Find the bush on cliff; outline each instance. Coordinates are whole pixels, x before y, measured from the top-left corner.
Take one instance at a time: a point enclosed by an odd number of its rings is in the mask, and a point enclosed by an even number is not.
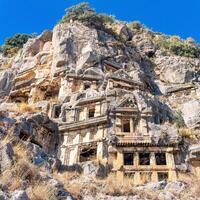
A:
[[[178,40],[171,41],[167,40],[162,40],[164,41],[159,42],[158,46],[161,47],[162,47],[168,50],[176,55],[181,56],[195,58],[199,58],[200,56],[200,46],[196,46],[192,44],[188,44],[183,42],[184,41]]]
[[[9,54],[13,54],[17,52],[18,50],[22,48],[24,44],[28,41],[28,39],[32,37],[32,35],[24,34],[17,34],[5,40],[5,43],[1,46],[0,47],[0,52],[6,55]]]
[[[74,21],[78,21],[87,25],[96,26],[100,27],[104,25],[102,24],[109,23],[114,23],[115,19],[115,17],[111,15],[103,14],[105,13],[97,14],[95,10],[90,7],[89,3],[85,2],[79,4],[66,9],[66,15],[61,19],[60,23],[70,22],[71,20]]]

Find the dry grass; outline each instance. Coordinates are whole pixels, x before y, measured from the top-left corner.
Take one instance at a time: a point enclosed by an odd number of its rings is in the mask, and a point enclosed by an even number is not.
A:
[[[41,179],[41,178],[38,172],[38,168],[34,165],[33,165],[29,159],[27,150],[23,144],[18,143],[13,146],[14,156],[14,163],[12,166],[2,173],[0,179],[2,184],[7,187],[10,191],[12,191],[21,187],[22,187],[23,183],[25,182],[31,185]],[[4,138],[4,143],[5,143],[10,140],[9,139],[8,137]]]
[[[122,181],[117,179],[117,177],[113,175],[109,175],[107,179],[105,181],[105,186],[102,192],[108,195],[114,196],[131,195],[136,195],[137,193],[138,192],[133,183],[133,179],[129,178],[124,178],[124,180]]]
[[[32,113],[36,112],[36,111],[33,106],[26,103],[21,103],[19,104],[18,105],[18,109],[20,110],[17,110],[21,113]]]
[[[32,186],[32,189],[29,195],[29,198],[32,200],[57,200],[56,193],[57,193],[56,189],[45,183],[43,183],[41,184],[40,182]]]
[[[54,178],[60,181],[63,185],[66,190],[73,196],[78,199],[81,199],[81,184],[79,183],[75,183],[77,184],[73,183],[73,184],[69,182],[76,179],[81,179],[81,175],[77,172],[64,172],[62,173],[55,173],[53,174]]]
[[[180,128],[179,131],[179,135],[186,138],[195,139],[195,135],[193,131],[193,130],[186,128]]]

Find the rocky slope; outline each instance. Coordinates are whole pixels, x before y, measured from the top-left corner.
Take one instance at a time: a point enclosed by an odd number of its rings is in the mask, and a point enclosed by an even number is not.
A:
[[[96,176],[104,174],[103,169],[94,164],[88,163],[83,166],[82,175],[67,174],[68,178],[64,179],[63,169],[58,158],[60,137],[57,122],[51,119],[50,108],[53,102],[67,103],[69,95],[66,91],[71,87],[65,82],[65,76],[73,73],[83,76],[97,76],[101,78],[101,93],[105,90],[107,80],[102,65],[111,64],[118,68],[124,68],[131,79],[139,85],[136,95],[141,105],[141,109],[152,109],[157,112],[160,120],[158,124],[152,123],[151,127],[157,141],[166,133],[168,138],[175,138],[184,143],[186,148],[182,151],[189,151],[189,145],[200,143],[199,133],[200,123],[200,56],[191,53],[183,56],[161,44],[164,41],[176,43],[198,49],[195,45],[175,37],[166,36],[159,33],[154,33],[141,25],[138,27],[115,20],[114,22],[92,19],[87,21],[71,20],[57,24],[52,31],[45,31],[40,35],[30,39],[15,55],[5,54],[0,54],[0,153],[1,157],[0,162],[1,173],[0,182],[0,199],[74,199],[69,191],[78,198],[87,199],[180,199],[188,198],[193,199],[199,199],[200,189],[192,187],[189,178],[175,183],[168,183],[149,184],[132,188],[126,185],[115,184],[110,180],[97,180]],[[190,167],[183,162],[181,171],[187,171],[190,177]],[[87,95],[94,95],[94,91],[88,91]],[[43,197],[42,193],[46,193],[51,196]],[[67,114],[61,112],[62,116]]]

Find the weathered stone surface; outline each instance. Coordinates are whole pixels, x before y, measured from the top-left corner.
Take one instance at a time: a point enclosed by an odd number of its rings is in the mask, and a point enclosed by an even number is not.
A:
[[[13,70],[7,70],[0,73],[0,98],[2,98],[6,95],[8,95],[12,87],[13,83],[14,75],[12,71]]]
[[[9,199],[14,200],[29,200],[29,199],[25,191],[21,190],[17,190],[13,192],[11,198]]]
[[[178,200],[178,198],[177,198],[171,193],[167,191],[168,192],[161,192],[158,196],[158,200]]]
[[[158,125],[150,123],[150,127],[152,134],[152,139],[154,143],[159,144],[164,144],[177,143],[179,140],[180,139],[178,133],[177,128],[167,125]]]
[[[0,191],[0,200],[9,200],[8,195],[2,191]]]
[[[30,140],[34,142],[40,146],[48,153],[56,153],[58,145],[59,138],[58,133],[58,127],[56,123],[55,123],[51,120],[49,118],[46,114],[42,113],[36,113],[38,114],[29,115],[31,116],[21,118],[19,122],[15,124],[15,129],[13,134],[20,137],[22,139],[30,138]]]
[[[183,191],[186,187],[186,184],[182,182],[177,181],[175,182],[171,182],[166,185],[165,189],[166,191],[170,191],[175,190],[173,191],[179,192]]]
[[[83,172],[82,170],[83,175],[87,176],[96,177],[100,177],[102,178],[107,176],[108,170],[106,167],[101,164],[99,164],[91,162],[86,162],[82,164],[81,165],[82,168]]]
[[[196,77],[196,73],[198,70],[200,65],[200,61],[198,59],[194,59],[177,56],[157,56],[155,60],[155,64],[156,64],[160,71],[160,79],[165,82],[168,83],[181,84],[190,82]]]
[[[4,144],[0,146],[0,158],[1,156],[0,164],[0,168],[1,172],[2,172],[8,169],[12,166],[13,162],[13,154],[14,154],[12,146],[10,143],[8,143],[6,144],[4,146]]]
[[[183,104],[182,109],[183,117],[186,124],[188,128],[199,128],[200,126],[200,101],[198,100],[192,100],[194,101],[185,102],[187,103]]]

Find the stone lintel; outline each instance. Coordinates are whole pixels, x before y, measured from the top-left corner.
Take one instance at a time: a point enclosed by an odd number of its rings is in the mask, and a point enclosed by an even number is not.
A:
[[[106,116],[102,116],[93,118],[87,120],[76,122],[75,122],[68,124],[64,124],[64,123],[60,125],[59,129],[61,132],[65,131],[69,131],[70,129],[70,131],[74,130],[88,128],[86,127],[96,126],[103,123],[107,123],[108,117],[107,119],[107,114]]]

